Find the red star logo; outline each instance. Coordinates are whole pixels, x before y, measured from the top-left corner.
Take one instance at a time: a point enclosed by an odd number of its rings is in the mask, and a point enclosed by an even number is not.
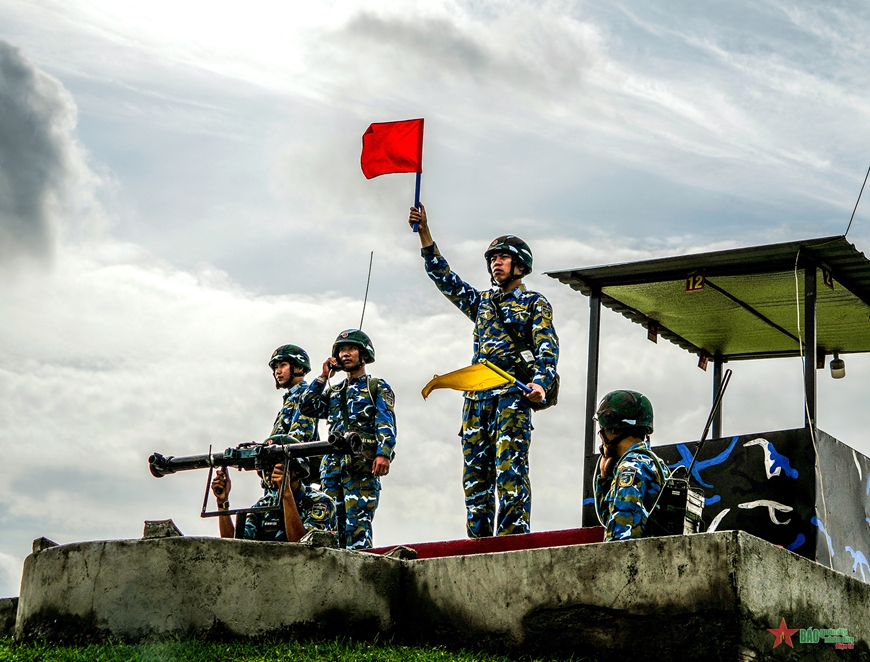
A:
[[[784,618],[782,618],[779,628],[773,629],[768,629],[769,632],[775,636],[776,640],[773,646],[774,649],[784,641],[789,647],[794,648],[791,638],[794,634],[799,632],[799,629],[788,629]]]

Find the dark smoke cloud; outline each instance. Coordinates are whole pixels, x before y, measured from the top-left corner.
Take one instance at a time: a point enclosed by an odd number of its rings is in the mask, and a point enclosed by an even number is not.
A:
[[[41,71],[9,42],[0,39],[0,257],[5,261],[20,255],[43,257],[50,255],[57,222],[57,212],[63,209],[70,185],[76,178],[76,150],[71,134],[76,122],[76,107],[71,97],[60,82]]]

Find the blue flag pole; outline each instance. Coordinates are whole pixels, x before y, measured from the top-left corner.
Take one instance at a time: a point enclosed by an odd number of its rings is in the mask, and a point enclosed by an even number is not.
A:
[[[531,394],[533,389],[519,381],[510,374],[486,359],[480,359],[479,363],[483,365],[502,377],[510,383],[515,385],[526,394]]]
[[[415,208],[419,208],[420,204],[421,177],[422,173],[417,171],[416,176],[415,203]],[[413,225],[413,232],[418,232],[418,226],[419,224],[415,222]]]

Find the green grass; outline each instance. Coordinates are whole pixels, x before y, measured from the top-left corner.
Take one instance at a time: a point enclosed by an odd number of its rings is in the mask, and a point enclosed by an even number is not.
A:
[[[359,643],[342,640],[319,642],[253,642],[211,643],[195,641],[180,641],[132,645],[122,644],[96,644],[84,646],[58,646],[41,643],[29,644],[15,644],[10,637],[0,638],[0,662],[167,662],[179,660],[194,660],[208,662],[275,662],[289,660],[301,662],[497,662],[509,662],[509,658],[489,654],[449,651],[440,647],[430,648],[403,646],[386,643]]]

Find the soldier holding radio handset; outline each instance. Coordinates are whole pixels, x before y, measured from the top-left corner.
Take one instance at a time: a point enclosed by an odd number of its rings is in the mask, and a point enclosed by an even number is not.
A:
[[[635,391],[617,390],[605,395],[598,407],[596,418],[600,427],[601,455],[593,484],[596,513],[605,530],[605,541],[639,538],[644,535],[648,519],[667,478],[666,466],[650,449],[649,436],[653,431],[653,408],[647,397]]]
[[[324,492],[335,500],[338,510],[339,545],[351,549],[372,548],[372,521],[378,505],[381,486],[379,480],[390,472],[396,440],[395,394],[384,380],[366,374],[366,366],[375,362],[375,352],[370,336],[358,329],[349,329],[339,334],[334,343],[331,356],[323,363],[321,375],[313,381],[301,398],[300,412],[304,415],[327,419],[330,435],[358,434],[362,439],[362,452],[359,456],[332,454],[324,456],[321,465],[321,484]],[[339,385],[328,387],[327,380],[340,370],[346,373],[346,378]]]

